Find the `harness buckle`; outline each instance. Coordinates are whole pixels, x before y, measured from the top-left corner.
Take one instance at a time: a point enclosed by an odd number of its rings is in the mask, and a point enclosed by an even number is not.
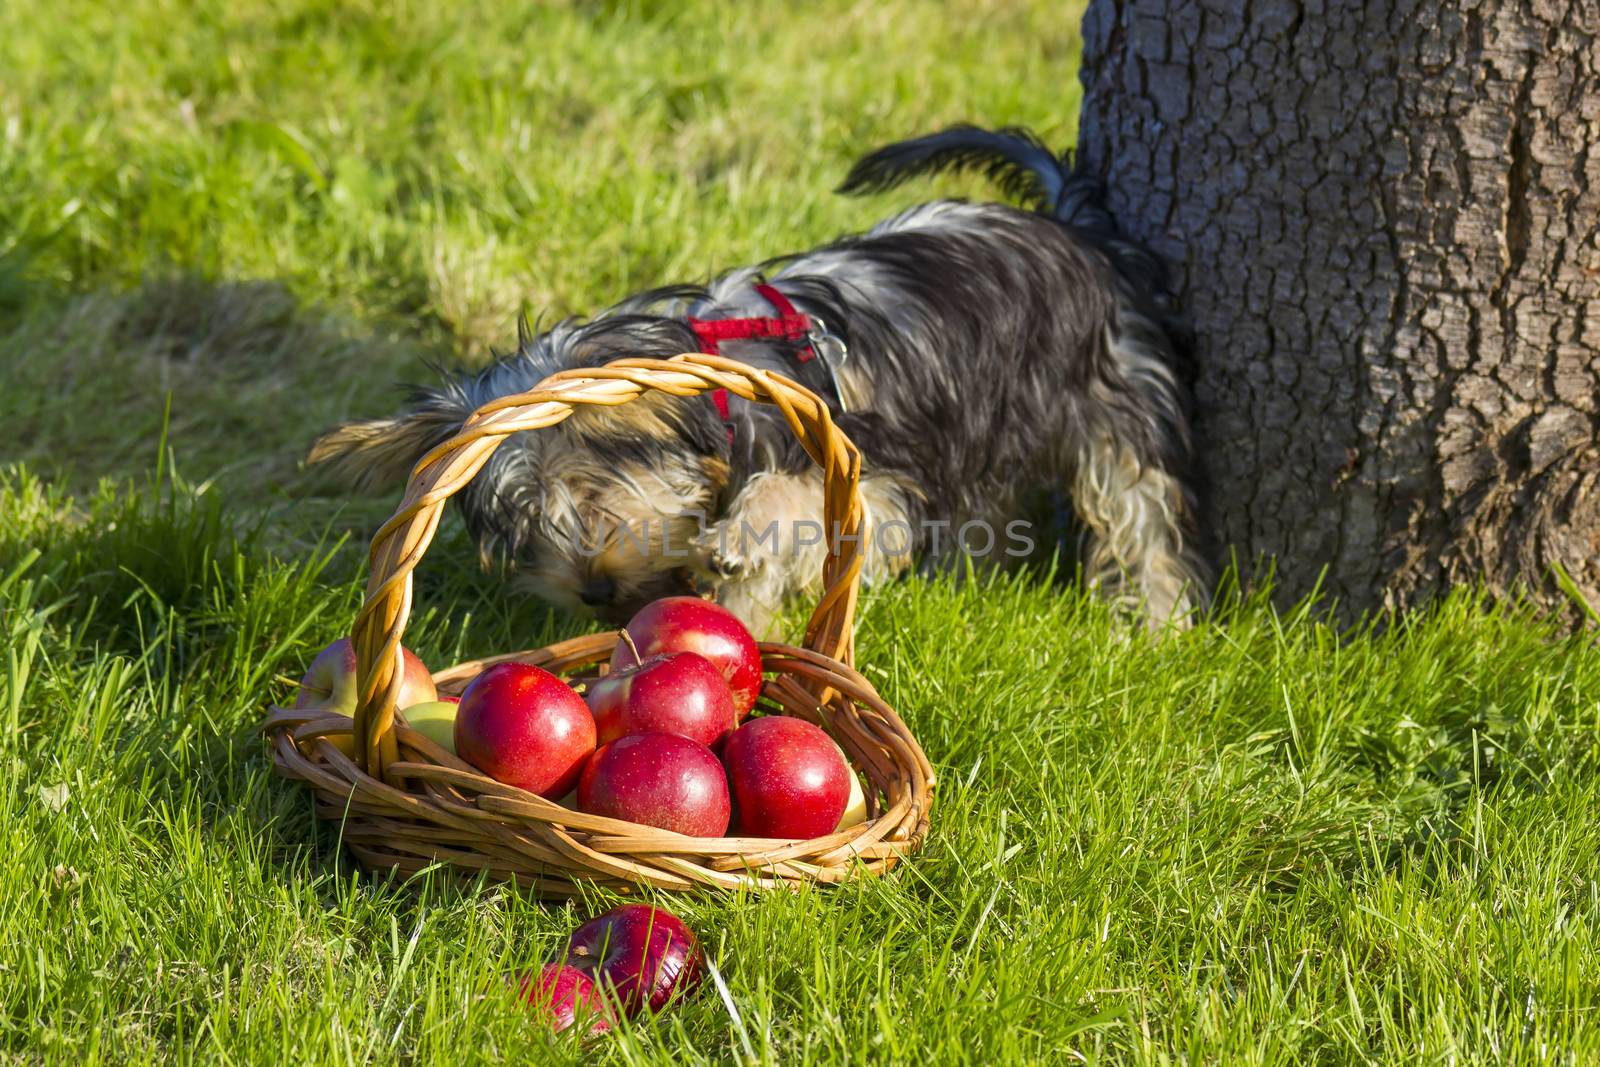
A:
[[[808,343],[827,371],[834,395],[838,402],[841,413],[849,411],[838,377],[838,369],[846,364],[850,355],[847,343],[831,331],[820,316],[810,315],[811,328],[806,335]]]

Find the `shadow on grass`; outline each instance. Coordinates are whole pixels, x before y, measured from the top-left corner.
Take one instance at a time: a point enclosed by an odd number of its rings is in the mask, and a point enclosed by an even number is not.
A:
[[[398,381],[423,375],[425,360],[448,355],[448,341],[396,323],[357,323],[328,310],[304,306],[282,282],[267,280],[207,281],[192,277],[153,279],[129,291],[55,295],[35,289],[0,332],[0,363],[8,367],[8,387],[0,397],[0,416],[12,430],[7,457],[82,492],[104,477],[129,478],[149,470],[164,434],[187,475],[198,484],[224,483],[236,504],[278,501],[304,487],[298,467],[313,437],[343,418],[392,405]]]

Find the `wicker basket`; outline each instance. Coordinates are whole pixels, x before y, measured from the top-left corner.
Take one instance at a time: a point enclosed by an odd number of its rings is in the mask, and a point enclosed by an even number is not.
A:
[[[853,665],[853,622],[860,572],[859,452],[832,422],[825,404],[797,383],[718,356],[691,354],[668,360],[627,360],[552,376],[528,393],[496,400],[475,412],[459,434],[418,461],[398,511],[377,533],[371,548],[369,586],[352,634],[358,662],[358,705],[353,716],[273,707],[265,726],[277,771],[312,788],[318,817],[338,822],[342,840],[366,868],[412,874],[439,863],[512,880],[542,896],[571,896],[583,882],[625,892],[643,885],[665,890],[772,888],[882,874],[919,846],[927,830],[935,776],[917,740]],[[579,405],[612,406],[634,401],[649,390],[687,398],[717,388],[777,407],[825,476],[825,528],[838,531],[824,569],[824,590],[801,647],[762,642],[764,708],[820,724],[834,737],[866,782],[868,820],[817,839],[696,838],[575,811],[485,776],[397,719],[395,704],[401,684],[399,643],[412,605],[412,575],[436,531],[447,499],[466,485],[508,435],[559,424]],[[606,661],[619,635],[609,632],[457,665],[433,675],[441,693],[458,693],[484,666],[507,660],[525,661],[558,673],[582,673]]]

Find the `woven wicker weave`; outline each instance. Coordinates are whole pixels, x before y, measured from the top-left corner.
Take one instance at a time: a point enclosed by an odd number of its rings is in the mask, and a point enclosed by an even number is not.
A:
[[[354,716],[273,707],[265,727],[279,774],[306,783],[315,793],[317,816],[340,823],[342,840],[365,866],[412,874],[438,862],[513,880],[543,896],[571,896],[585,882],[624,891],[643,885],[665,890],[771,888],[882,873],[919,846],[927,830],[934,776],[925,754],[900,718],[853,667],[853,620],[860,575],[859,452],[832,422],[825,403],[796,383],[718,356],[691,354],[668,360],[628,360],[554,375],[530,392],[493,401],[473,414],[459,434],[418,461],[398,512],[375,534],[366,598],[353,627],[359,694]],[[825,476],[825,529],[836,531],[824,571],[824,590],[800,648],[762,642],[766,709],[796,716],[826,727],[867,781],[867,822],[817,839],[696,838],[578,812],[489,778],[397,720],[401,637],[412,606],[412,574],[436,532],[446,500],[466,485],[508,435],[548,427],[569,417],[577,405],[616,406],[653,391],[685,398],[716,388],[777,407]],[[458,693],[484,666],[516,659],[560,673],[589,674],[608,658],[619,634],[610,632],[456,665],[433,676],[442,693]]]

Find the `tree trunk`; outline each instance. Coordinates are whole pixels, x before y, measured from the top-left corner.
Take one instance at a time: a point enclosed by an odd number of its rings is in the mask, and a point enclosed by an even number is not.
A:
[[[1347,611],[1418,605],[1453,583],[1484,581],[1498,593],[1527,589],[1552,606],[1564,603],[1550,569],[1562,565],[1594,606],[1600,601],[1600,0],[1305,0],[1091,0],[1085,20],[1080,158],[1105,178],[1119,223],[1169,260],[1198,338],[1198,449],[1210,488],[1209,530],[1247,571],[1270,558],[1284,599],[1305,595],[1327,567],[1325,587]]]

